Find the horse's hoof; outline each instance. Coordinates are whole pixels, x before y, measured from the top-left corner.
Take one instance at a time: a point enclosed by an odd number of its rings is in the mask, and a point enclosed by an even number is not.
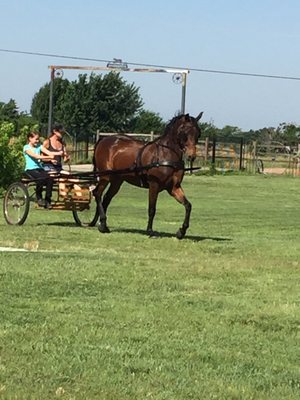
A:
[[[185,234],[182,229],[179,229],[176,234],[176,238],[180,240],[184,238]]]
[[[106,226],[102,226],[100,224],[98,228],[99,232],[104,233],[110,233],[110,231],[108,227]]]
[[[155,238],[159,236],[158,232],[151,230],[147,230],[147,233],[150,238]]]

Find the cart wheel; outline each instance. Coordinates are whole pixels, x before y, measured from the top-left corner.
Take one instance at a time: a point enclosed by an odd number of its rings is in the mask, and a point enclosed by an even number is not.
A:
[[[92,198],[90,204],[89,202],[89,207],[81,211],[79,210],[73,210],[73,216],[75,221],[78,226],[85,227],[90,227],[95,226],[98,220],[99,216],[97,209],[96,201]]]
[[[11,225],[22,225],[25,221],[28,215],[30,206],[30,200],[28,190],[24,184],[20,182],[17,182],[10,185],[7,190],[5,194],[3,205],[3,209],[4,217],[7,223]]]

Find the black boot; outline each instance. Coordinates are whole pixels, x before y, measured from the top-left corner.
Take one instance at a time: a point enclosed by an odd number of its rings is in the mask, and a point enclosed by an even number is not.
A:
[[[41,198],[37,198],[37,203],[39,207],[45,207],[45,201]]]

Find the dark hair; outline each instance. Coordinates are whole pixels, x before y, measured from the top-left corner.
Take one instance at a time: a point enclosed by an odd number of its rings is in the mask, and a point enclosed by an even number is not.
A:
[[[58,131],[62,133],[65,131],[63,126],[64,125],[60,124],[56,123],[58,124],[54,124],[52,128],[52,131]]]
[[[37,135],[40,136],[40,133],[35,131],[32,131],[28,133],[27,136],[27,140],[28,140],[33,137]]]

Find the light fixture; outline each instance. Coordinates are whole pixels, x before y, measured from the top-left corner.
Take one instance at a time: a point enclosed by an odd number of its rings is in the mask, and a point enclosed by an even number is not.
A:
[[[128,65],[127,63],[122,61],[122,59],[120,59],[114,58],[113,61],[108,62],[107,65],[108,68],[122,70],[128,70]]]

